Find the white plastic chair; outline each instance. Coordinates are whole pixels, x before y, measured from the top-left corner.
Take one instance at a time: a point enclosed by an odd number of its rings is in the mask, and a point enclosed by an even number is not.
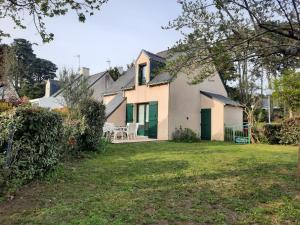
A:
[[[136,138],[137,134],[136,123],[127,123],[127,127],[126,131],[127,139],[130,139],[131,136],[133,139]]]

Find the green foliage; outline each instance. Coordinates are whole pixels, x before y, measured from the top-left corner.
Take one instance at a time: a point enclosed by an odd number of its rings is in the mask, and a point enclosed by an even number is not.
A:
[[[79,104],[79,109],[78,107],[79,112],[78,119],[71,118],[67,119],[64,125],[64,133],[65,141],[64,141],[66,149],[73,154],[77,154],[83,151],[95,151],[100,150],[101,146],[101,139],[103,130],[103,126],[105,121],[105,106],[97,101],[91,99],[87,99]]]
[[[299,111],[300,109],[300,72],[296,72],[295,70],[285,70],[279,79],[275,80],[274,84],[275,90],[274,95],[281,103],[285,103],[287,105],[291,112]]]
[[[114,81],[115,81],[123,74],[120,73],[118,68],[116,67],[112,68],[111,67],[108,71],[109,75],[111,76]]]
[[[70,109],[70,111],[73,115],[74,116],[78,114],[79,106],[81,102],[83,102],[88,101],[88,100],[93,94],[93,90],[89,88],[88,80],[86,76],[77,74],[73,70],[69,71],[65,69],[63,69],[60,73],[60,78],[62,85],[62,91],[63,89],[62,95],[68,108]]]
[[[0,113],[3,112],[7,111],[13,108],[13,105],[11,103],[7,102],[0,101]]]
[[[99,103],[99,102],[92,99],[87,99],[87,100],[80,103],[79,108],[79,112],[83,122],[84,126],[84,131],[81,138],[81,146],[86,150],[95,151],[99,147],[101,140],[101,139],[103,132],[103,127],[106,119],[105,114],[105,107],[103,103]]]
[[[269,144],[278,144],[280,143],[281,135],[281,131],[282,125],[280,124],[265,124],[263,127],[263,132],[264,136]]]
[[[41,108],[19,107],[8,117],[3,119],[5,121],[0,123],[1,128],[0,139],[2,143],[6,143],[5,153],[6,155],[5,160],[6,166],[5,170],[6,176],[6,185],[10,188],[15,188],[38,177],[42,177],[58,163],[61,153],[61,149],[62,121],[61,117],[57,114]],[[6,144],[12,142],[11,148]]]
[[[2,53],[0,63],[0,72],[4,78],[10,81],[14,86],[14,87],[20,96],[24,96],[25,95],[31,98],[36,98],[44,96],[44,92],[45,86],[44,81],[48,79],[52,79],[56,77],[56,72],[57,68],[55,64],[48,60],[39,58],[34,54],[32,47],[32,43],[24,39],[14,39],[13,43],[9,46],[5,45],[1,45],[0,48]]]
[[[256,110],[255,109],[254,114],[256,121],[261,122],[267,122],[268,120],[268,111],[265,109],[260,108]]]
[[[43,41],[46,42],[52,41],[54,37],[54,33],[48,33],[46,30],[46,26],[45,21],[56,16],[62,16],[70,12],[76,12],[79,22],[85,22],[87,15],[92,16],[96,10],[100,10],[101,6],[109,0],[78,1],[70,1],[66,0],[52,1],[31,1],[19,0],[17,1],[2,1],[0,9],[0,15],[3,15],[5,19],[10,19],[16,27],[20,28],[25,29],[27,25],[25,25],[25,18],[31,17],[31,19],[37,31],[40,35]],[[0,41],[2,36],[11,36],[0,29]]]
[[[34,83],[33,85],[29,84],[26,83],[22,85],[21,89],[19,91],[19,95],[21,96],[25,96],[29,98],[30,99],[40,98],[44,96],[45,94],[45,83],[43,82],[39,83]]]
[[[283,144],[298,144],[300,135],[300,128],[299,123],[297,126],[296,121],[297,119],[300,120],[300,118],[290,118],[292,119],[288,119],[283,122],[282,127],[280,131],[281,136],[280,143]]]
[[[172,134],[172,140],[176,142],[196,142],[200,141],[200,140],[196,133],[192,130],[188,128],[183,129],[181,126],[178,130],[177,127],[174,132]]]

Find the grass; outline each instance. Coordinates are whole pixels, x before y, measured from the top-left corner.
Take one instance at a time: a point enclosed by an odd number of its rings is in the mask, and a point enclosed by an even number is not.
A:
[[[217,142],[207,142],[191,144],[166,142],[109,145],[106,154],[92,154],[86,159],[68,164],[60,167],[45,180],[32,184],[22,189],[13,200],[3,203],[0,207],[0,224],[6,225],[15,224],[91,225],[156,224],[162,225],[171,224],[300,224],[300,182],[296,179],[297,147],[261,145],[235,145]]]

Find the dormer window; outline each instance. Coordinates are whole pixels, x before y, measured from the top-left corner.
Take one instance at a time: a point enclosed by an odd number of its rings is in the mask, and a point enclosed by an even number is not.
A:
[[[138,76],[138,84],[141,85],[145,85],[146,83],[146,68],[147,64],[141,64],[139,65]]]

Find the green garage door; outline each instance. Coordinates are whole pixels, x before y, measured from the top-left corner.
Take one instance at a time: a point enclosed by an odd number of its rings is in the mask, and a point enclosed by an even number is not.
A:
[[[201,109],[201,139],[204,140],[211,140],[211,109]]]

